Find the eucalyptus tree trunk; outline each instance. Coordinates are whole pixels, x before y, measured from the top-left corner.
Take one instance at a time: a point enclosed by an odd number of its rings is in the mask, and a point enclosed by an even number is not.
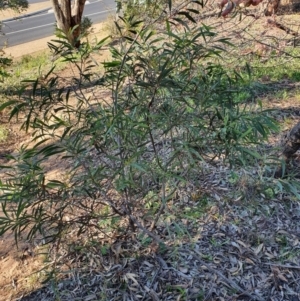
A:
[[[83,12],[86,0],[51,0],[51,1],[56,19],[57,23],[57,27],[63,31],[66,35],[70,43],[75,47],[79,47],[80,43],[79,39],[80,33],[80,26]],[[73,30],[72,29],[75,25],[77,28]]]

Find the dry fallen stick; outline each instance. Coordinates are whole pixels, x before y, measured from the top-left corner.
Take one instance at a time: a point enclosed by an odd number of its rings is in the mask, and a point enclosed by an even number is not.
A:
[[[284,31],[288,34],[298,37],[299,35],[299,33],[278,22],[274,20],[269,19],[268,18],[267,23],[276,27]]]
[[[264,263],[262,264],[267,265],[274,266],[284,268],[295,269],[300,270],[300,266],[283,265],[282,264],[270,263],[269,263]]]
[[[193,251],[199,256],[194,256],[201,264],[205,266],[208,271],[217,275],[226,283],[230,286],[232,287],[239,292],[239,293],[248,297],[252,299],[250,300],[256,300],[263,301],[266,300],[262,298],[256,294],[255,293],[255,297],[248,292],[246,291],[237,284],[226,277],[220,272],[219,271],[212,268],[206,263],[201,259],[201,255],[198,251],[194,250]]]

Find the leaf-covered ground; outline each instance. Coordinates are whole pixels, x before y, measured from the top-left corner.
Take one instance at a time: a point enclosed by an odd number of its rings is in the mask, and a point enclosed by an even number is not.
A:
[[[77,244],[77,250],[71,253],[60,250],[57,255],[62,261],[78,268],[67,273],[67,278],[53,286],[49,286],[21,299],[24,300],[69,300],[300,300],[300,205],[283,196],[281,200],[267,200],[263,197],[258,202],[233,200],[229,202],[222,196],[219,184],[214,195],[221,199],[205,209],[205,214],[201,205],[202,199],[196,202],[184,204],[184,208],[190,208],[187,214],[183,209],[181,220],[178,215],[168,223],[168,227],[157,227],[156,233],[167,245],[161,246],[154,242],[132,239],[129,234],[121,239],[116,239],[110,247],[103,249],[100,237],[98,244],[90,245],[83,241]]]

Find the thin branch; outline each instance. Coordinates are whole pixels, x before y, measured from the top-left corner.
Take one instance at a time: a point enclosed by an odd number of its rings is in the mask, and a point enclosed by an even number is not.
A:
[[[138,228],[147,234],[152,238],[159,244],[163,244],[163,241],[156,235],[143,226],[142,225],[133,215],[129,214],[128,215],[129,217],[132,221]]]
[[[270,263],[262,263],[265,265],[274,266],[284,268],[293,269],[300,270],[300,266],[283,265],[282,264]]]

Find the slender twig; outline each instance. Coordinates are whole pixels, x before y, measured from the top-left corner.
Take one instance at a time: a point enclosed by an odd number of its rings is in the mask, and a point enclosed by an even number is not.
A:
[[[160,207],[158,212],[155,214],[155,218],[151,224],[150,229],[150,231],[152,231],[156,225],[156,224],[158,221],[165,208],[165,205],[166,203],[174,193],[176,191],[177,187],[177,185],[179,181],[178,180],[175,184],[175,188],[167,195],[169,196],[165,196],[165,190],[164,186],[165,186],[163,183],[163,198],[162,203]]]
[[[143,226],[142,225],[133,215],[129,214],[128,215],[129,217],[132,222],[134,222],[135,225],[141,230],[147,234],[152,238],[159,244],[163,244],[163,241],[156,235]]]
[[[299,36],[299,33],[284,25],[274,20],[269,19],[267,20],[268,24],[270,24],[286,32],[286,33],[294,36],[297,37]]]

